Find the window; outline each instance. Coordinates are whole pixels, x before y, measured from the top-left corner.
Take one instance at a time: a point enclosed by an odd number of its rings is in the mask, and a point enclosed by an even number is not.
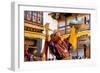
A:
[[[25,20],[30,21],[32,20],[32,12],[30,11],[25,11],[24,15],[25,13],[24,17],[25,15]]]
[[[42,25],[43,23],[43,12],[37,11],[33,11],[32,14],[32,20],[33,24]]]
[[[34,25],[43,25],[43,12],[39,11],[24,11],[24,20],[28,22],[29,23],[30,23]]]
[[[32,21],[33,23],[37,21],[36,19],[37,15],[37,14],[34,10],[32,13]]]

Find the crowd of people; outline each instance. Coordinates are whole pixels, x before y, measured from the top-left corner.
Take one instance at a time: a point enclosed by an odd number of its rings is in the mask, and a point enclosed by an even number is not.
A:
[[[53,58],[54,56],[56,60],[61,60],[64,59],[62,60],[66,59],[65,60],[74,58],[72,56],[73,49],[72,45],[69,41],[70,36],[64,39],[61,38],[61,35],[59,31],[56,31],[54,32],[49,36],[48,37],[45,41],[46,41],[46,45],[45,43],[44,48],[48,48],[50,53],[51,55],[52,53]],[[42,52],[41,54],[37,56],[33,55],[33,52],[30,48],[29,50],[27,46],[25,46],[24,56],[26,61],[39,61],[43,60],[43,56]],[[84,44],[83,46],[84,50],[84,58],[89,58],[90,56],[90,54],[86,54],[89,53],[90,50],[86,50],[87,48],[88,47]],[[49,47],[46,47],[47,46]]]

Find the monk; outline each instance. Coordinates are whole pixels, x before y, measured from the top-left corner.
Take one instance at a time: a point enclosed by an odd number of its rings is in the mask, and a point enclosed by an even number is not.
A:
[[[60,57],[65,58],[69,56],[68,50],[65,48],[67,48],[67,44],[61,39],[61,35],[59,31],[58,31],[54,33],[55,35],[52,40],[54,42],[56,49],[58,52],[60,56]],[[51,38],[52,38],[52,37],[51,36]]]

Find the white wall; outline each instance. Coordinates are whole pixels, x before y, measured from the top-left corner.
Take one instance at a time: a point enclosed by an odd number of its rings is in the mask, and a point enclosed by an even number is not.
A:
[[[46,25],[44,24],[49,23],[49,28],[52,30],[56,30],[57,28],[57,24],[58,24],[56,20],[52,19],[53,18],[49,15],[48,14],[52,12],[43,12],[43,25]],[[43,38],[42,43],[42,50],[40,51],[43,51],[44,45],[45,40]],[[49,31],[49,35],[53,33],[52,31]],[[45,34],[45,30],[43,33]]]
[[[55,20],[49,15],[48,14],[52,12],[44,12],[43,21],[44,24],[49,23],[49,28],[53,30],[56,30],[57,29],[57,25],[59,23]],[[51,32],[50,30],[49,34],[53,33]]]

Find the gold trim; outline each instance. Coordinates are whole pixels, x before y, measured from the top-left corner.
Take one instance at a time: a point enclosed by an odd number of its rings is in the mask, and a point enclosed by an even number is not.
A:
[[[24,26],[33,28],[37,29],[44,30],[44,27],[42,26],[38,26],[27,23],[26,22]]]
[[[45,34],[41,33],[33,32],[29,31],[25,31],[24,35],[25,37],[34,38],[45,39]],[[77,38],[83,36],[83,35],[87,35],[90,36],[90,31],[81,31],[83,32],[78,32],[77,37]],[[66,34],[62,36],[62,39],[66,38],[70,35],[68,34]]]
[[[25,31],[24,35],[25,37],[34,38],[45,39],[45,34],[35,32]]]
[[[83,35],[87,35],[90,36],[90,31],[88,30],[89,31],[84,31],[78,32],[77,37],[77,38],[83,36]],[[62,36],[62,39],[66,38],[70,35],[68,33],[66,36],[66,34]]]

